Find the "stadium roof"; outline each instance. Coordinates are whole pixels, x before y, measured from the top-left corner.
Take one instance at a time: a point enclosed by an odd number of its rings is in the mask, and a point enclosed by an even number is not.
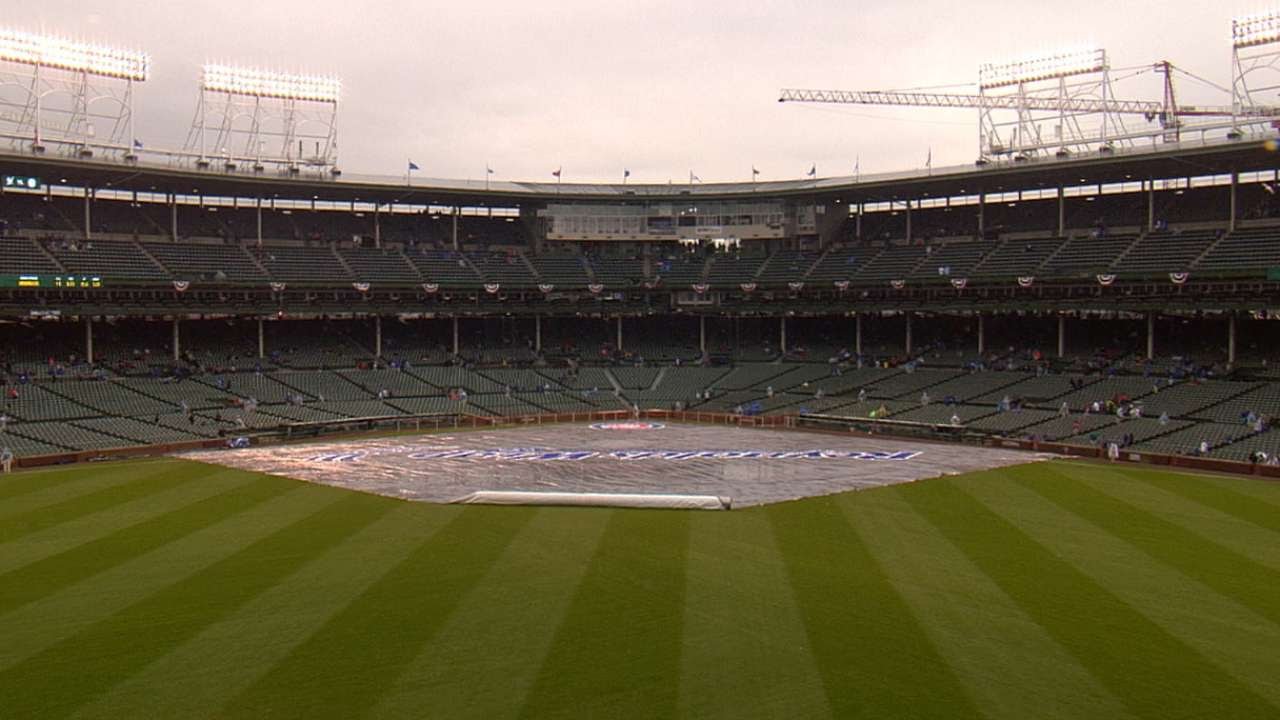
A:
[[[42,177],[46,183],[130,191],[223,196],[306,199],[434,205],[501,206],[563,202],[681,201],[694,197],[705,200],[836,199],[849,203],[940,197],[1091,184],[1275,170],[1280,164],[1280,154],[1271,148],[1275,142],[1250,139],[1091,155],[997,163],[980,167],[968,165],[883,174],[753,183],[659,184],[588,184],[439,179],[414,179],[410,184],[398,178],[346,175],[337,177],[252,175],[247,173],[185,168],[143,160],[131,165],[111,160],[0,153],[0,173]]]

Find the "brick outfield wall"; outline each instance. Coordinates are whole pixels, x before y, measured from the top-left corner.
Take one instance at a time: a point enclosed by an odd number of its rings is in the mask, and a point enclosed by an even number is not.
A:
[[[19,469],[84,462],[100,459],[119,459],[156,456],[191,450],[225,448],[226,438],[193,441],[18,458],[14,463]],[[1280,480],[1280,467],[1209,458],[1134,452],[1121,450],[1120,462],[1161,466],[1181,469],[1253,476]],[[847,435],[847,432],[810,428],[797,428],[794,415],[756,416],[739,416],[730,414],[686,411],[645,410],[639,413],[640,420],[663,420],[757,428],[786,429],[809,433]],[[588,413],[570,413],[507,417],[458,416],[453,426],[461,428],[512,427],[539,424],[620,421],[637,418],[634,413],[625,411],[603,411]],[[1106,460],[1105,448],[990,437],[983,439],[982,445],[1102,460]],[[355,439],[366,433],[356,432],[346,434]],[[889,432],[879,431],[879,435],[894,436],[891,426]],[[954,442],[935,437],[928,442]],[[256,444],[263,439],[249,435]],[[404,418],[403,422],[411,422],[415,418]]]

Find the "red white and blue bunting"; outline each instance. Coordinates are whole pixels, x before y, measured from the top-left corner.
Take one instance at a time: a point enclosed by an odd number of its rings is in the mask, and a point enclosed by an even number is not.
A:
[[[178,293],[185,293],[190,287],[190,281],[184,280],[174,280],[172,284],[174,291]]]
[[[893,289],[898,290],[902,290],[905,286],[905,280],[898,279],[896,280],[890,280],[890,285]]]
[[[757,284],[753,282],[747,283],[740,283],[740,289],[745,293],[751,293],[755,291],[757,287]]]
[[[500,283],[485,283],[483,286],[486,293],[491,294],[498,294],[500,287]]]
[[[1113,274],[1097,274],[1096,277],[1097,282],[1102,286],[1111,286],[1115,281],[1117,276]]]
[[[370,283],[366,282],[353,282],[352,287],[357,291],[361,293],[365,293],[369,292],[370,288]]]
[[[958,290],[963,290],[967,285],[967,278],[954,278],[949,281],[953,287]]]
[[[833,283],[837,291],[842,292],[847,291],[850,285],[850,280],[838,280]]]
[[[642,283],[645,288],[650,290],[654,289],[659,285],[661,281],[661,277],[656,277],[651,280],[646,280]]]
[[[424,291],[428,294],[434,294],[438,292],[440,288],[439,283],[423,283],[421,286]]]
[[[587,286],[588,291],[592,294],[600,294],[604,289],[604,285],[599,283],[592,283]]]
[[[805,283],[802,281],[796,281],[794,282],[788,282],[788,288],[793,292],[797,292],[801,291],[804,287]]]
[[[691,285],[691,286],[695,293],[702,294],[706,293],[709,289],[709,285],[704,283],[696,283]]]
[[[1176,285],[1182,285],[1187,282],[1189,276],[1189,272],[1169,272],[1169,278],[1172,283]]]
[[[543,284],[539,284],[538,287],[539,291],[545,294],[550,293],[555,289],[555,284],[545,283]]]
[[[284,292],[287,286],[285,282],[270,282],[269,284],[271,291],[277,293]]]
[[[1017,281],[1018,285],[1023,288],[1029,288],[1033,286],[1035,280],[1035,276],[1018,276]]]

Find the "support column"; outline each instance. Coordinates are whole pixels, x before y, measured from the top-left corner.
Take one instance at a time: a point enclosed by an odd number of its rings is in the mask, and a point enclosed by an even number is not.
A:
[[[780,318],[780,353],[784,355],[787,351],[787,328],[786,317],[784,316]]]
[[[540,353],[542,349],[541,315],[535,315],[535,351]]]
[[[862,232],[863,210],[864,206],[863,203],[858,203],[855,223],[855,238],[861,240],[862,238]]]
[[[177,363],[180,359],[180,322],[178,319],[174,319],[172,325],[172,352],[173,360]]]
[[[375,358],[381,359],[383,353],[383,349],[382,322],[380,314],[379,316],[375,316]]]
[[[906,200],[906,210],[905,219],[906,229],[905,238],[909,244],[912,239],[912,204],[910,200]]]
[[[912,333],[912,314],[908,311],[905,315],[905,351],[907,355],[911,355],[913,342]]]
[[[171,214],[171,240],[177,243],[179,234],[178,227],[178,212],[176,200],[176,194],[170,192],[169,199]]]
[[[1147,222],[1146,224],[1148,233],[1155,230],[1155,206],[1154,183],[1154,179],[1147,179]]]
[[[380,249],[382,247],[381,243],[380,224],[380,202],[374,202],[373,223],[373,232],[375,247]]]
[[[1147,343],[1146,358],[1153,361],[1155,353],[1155,313],[1150,311],[1147,315]]]
[[[87,240],[92,238],[91,222],[92,222],[91,204],[93,192],[89,187],[84,188],[84,224],[83,237]]]
[[[699,326],[700,334],[700,352],[705,355],[707,350],[706,349],[706,316],[700,316],[700,328]]]
[[[978,233],[980,237],[985,235],[985,192],[979,192],[978,215]]]
[[[1061,237],[1065,236],[1065,199],[1063,185],[1057,186],[1057,236]]]
[[[262,198],[257,196],[255,213],[256,217],[256,234],[255,236],[257,245],[261,247],[263,243],[263,229],[262,212]]]
[[[85,351],[86,361],[90,364],[94,363],[94,349],[93,326],[92,318],[86,317],[84,322],[85,328]]]
[[[1228,315],[1228,366],[1233,367],[1236,361],[1236,349],[1237,331],[1236,316],[1234,312]]]
[[[985,315],[980,313],[977,318],[977,351],[980,356],[985,355]]]
[[[458,239],[458,216],[461,209],[455,206],[453,209],[452,224],[452,247],[456,252],[459,248]]]
[[[454,316],[452,320],[453,342],[452,344],[453,348],[453,353],[456,357],[459,353],[459,322],[458,317]]]
[[[1058,348],[1057,355],[1060,359],[1066,356],[1066,316],[1059,314],[1058,319]]]
[[[1231,173],[1229,196],[1229,206],[1228,231],[1232,232],[1236,229],[1237,209],[1238,200],[1237,195],[1239,175],[1236,171]]]
[[[622,317],[618,316],[616,320],[616,349],[621,352],[623,348],[622,319]]]
[[[263,318],[258,318],[257,325],[258,359],[265,359],[265,346],[264,323]]]
[[[863,353],[862,349],[863,345],[863,329],[862,325],[863,315],[859,313],[855,315],[855,354],[860,357]]]

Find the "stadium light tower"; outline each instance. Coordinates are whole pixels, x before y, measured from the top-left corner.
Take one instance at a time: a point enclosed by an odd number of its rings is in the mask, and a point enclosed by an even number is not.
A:
[[[1103,49],[1086,49],[1003,63],[989,63],[979,66],[979,95],[985,100],[979,104],[980,140],[985,151],[981,156],[1010,154],[1015,157],[1039,153],[1052,148],[1059,154],[1109,148],[1124,127],[1121,115],[1112,111],[1108,101],[1114,98],[1107,55]]]
[[[42,153],[49,144],[70,155],[89,157],[97,150],[134,160],[133,103],[133,83],[145,81],[150,73],[150,57],[145,53],[76,42],[53,36],[32,34],[10,29],[0,29],[0,136],[16,147]]]
[[[1237,18],[1232,21],[1232,39],[1233,43],[1232,62],[1232,96],[1233,122],[1240,118],[1258,114],[1258,108],[1273,105],[1280,88],[1280,12],[1274,12]],[[1232,131],[1239,134],[1240,130],[1236,128]]]
[[[286,174],[297,174],[305,167],[337,175],[337,110],[341,87],[338,79],[324,76],[287,74],[216,64],[207,64],[203,67],[200,99],[185,148],[200,168],[208,168],[215,157],[227,171],[236,171],[243,165],[260,174],[270,164]]]

